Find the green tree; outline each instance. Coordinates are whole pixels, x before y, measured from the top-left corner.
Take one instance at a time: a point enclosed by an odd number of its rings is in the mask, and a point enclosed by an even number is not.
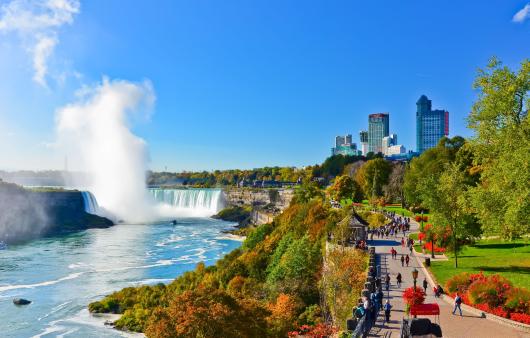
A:
[[[383,187],[387,184],[392,167],[391,163],[381,158],[377,158],[368,161],[357,171],[356,180],[362,188],[366,197],[371,198],[375,198],[383,196]]]
[[[402,163],[396,163],[392,165],[392,170],[389,176],[388,184],[383,188],[384,194],[386,200],[392,202],[400,202],[404,207],[404,199],[403,186],[406,166]]]
[[[446,232],[447,225],[450,230],[450,234],[455,257],[455,268],[458,268],[458,259],[459,241],[467,237],[469,233],[466,226],[469,215],[467,195],[467,188],[465,174],[460,170],[457,164],[452,163],[445,166],[445,170],[438,179],[433,175],[422,181],[421,196],[426,206],[429,208],[434,226],[438,228],[437,233],[441,233]]]
[[[481,182],[471,191],[473,204],[480,221],[486,233],[512,239],[530,232],[530,118],[528,112],[530,105],[530,60],[523,61],[519,70],[515,72],[504,66],[494,57],[485,69],[480,69],[473,87],[479,91],[478,98],[468,118],[469,127],[476,131],[471,143],[474,154],[474,163],[481,171]]]
[[[433,178],[436,181],[444,170],[445,165],[455,160],[457,152],[465,143],[465,139],[459,136],[451,138],[442,137],[437,146],[424,152],[418,157],[413,159],[410,164],[405,173],[403,184],[403,192],[407,205],[414,207],[422,207],[421,191],[425,184],[424,180]]]

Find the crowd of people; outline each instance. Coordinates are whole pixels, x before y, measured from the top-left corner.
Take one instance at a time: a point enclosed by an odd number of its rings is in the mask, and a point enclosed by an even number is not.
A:
[[[405,238],[406,232],[410,230],[410,219],[411,218],[397,215],[395,212],[384,212],[385,217],[390,220],[388,223],[378,228],[374,229],[370,231],[370,239],[373,240],[377,236],[378,239],[389,238],[397,238],[401,232]]]

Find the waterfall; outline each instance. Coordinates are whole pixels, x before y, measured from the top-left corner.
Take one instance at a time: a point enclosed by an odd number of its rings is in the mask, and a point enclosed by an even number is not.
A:
[[[151,195],[156,201],[172,207],[177,212],[181,213],[182,215],[199,216],[211,216],[217,213],[223,206],[222,190],[218,189],[167,189],[151,188],[149,191]]]
[[[84,201],[84,206],[85,212],[92,214],[98,214],[99,210],[99,206],[95,197],[91,192],[87,191],[81,191],[82,196]]]

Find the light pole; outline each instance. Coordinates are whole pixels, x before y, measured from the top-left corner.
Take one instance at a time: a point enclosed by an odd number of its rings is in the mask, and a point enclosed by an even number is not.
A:
[[[424,213],[422,209],[421,214],[421,230],[423,233],[424,229],[423,220],[424,219],[423,217],[423,213]]]
[[[413,305],[415,305],[415,299],[416,285],[416,281],[418,277],[418,271],[415,267],[412,271],[413,283],[414,287],[413,288]],[[416,314],[415,316],[414,314],[414,318],[417,318]]]

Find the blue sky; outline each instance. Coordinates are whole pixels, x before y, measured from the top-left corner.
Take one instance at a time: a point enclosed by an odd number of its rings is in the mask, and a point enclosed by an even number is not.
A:
[[[75,101],[75,93],[84,86],[100,82],[103,76],[139,82],[148,79],[154,87],[156,102],[151,119],[131,121],[133,132],[147,141],[151,159],[149,167],[155,170],[202,170],[258,167],[267,165],[300,166],[319,163],[328,156],[335,135],[352,133],[357,142],[359,130],[367,128],[368,113],[390,112],[390,129],[408,149],[415,149],[415,102],[422,93],[433,99],[433,107],[450,111],[450,135],[471,136],[464,120],[476,96],[471,86],[477,68],[485,65],[492,55],[497,55],[507,66],[514,67],[530,55],[530,8],[527,1],[412,1],[132,1],[81,1],[71,15],[44,28],[3,29],[0,21],[0,153],[0,169],[63,169],[64,155],[48,146],[55,138],[55,114],[57,109]],[[36,80],[35,45],[44,32],[56,42],[46,61],[46,74],[43,81]],[[19,7],[32,6],[23,0],[0,1],[4,8],[11,3],[21,2]]]

